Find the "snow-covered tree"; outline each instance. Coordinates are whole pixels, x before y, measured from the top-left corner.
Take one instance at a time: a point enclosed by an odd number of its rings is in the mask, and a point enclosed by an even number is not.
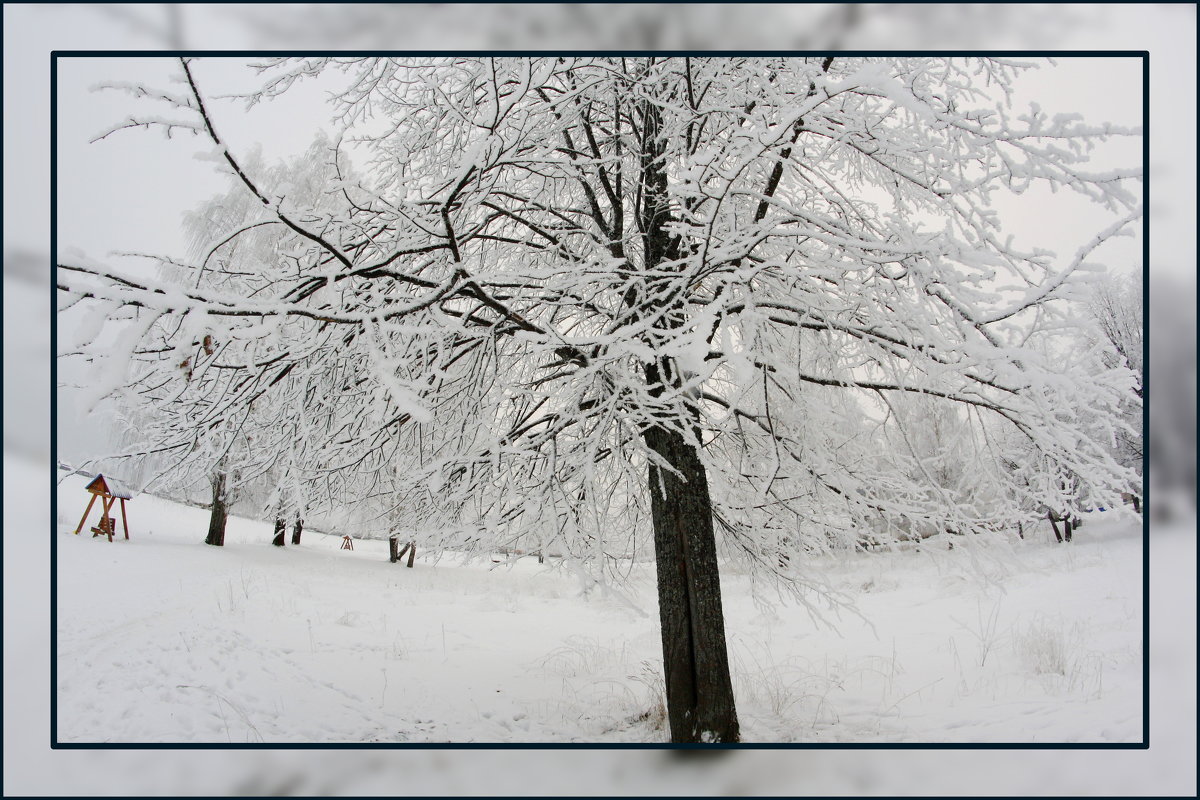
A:
[[[268,363],[290,348],[303,345],[267,324],[256,333],[244,331],[236,339],[224,338],[204,314],[192,314],[179,319],[160,317],[142,338],[146,346],[134,351],[135,366],[121,400],[128,431],[124,451],[139,457],[146,487],[184,494],[199,483],[214,485],[214,519],[223,519],[222,504],[235,498],[255,504],[254,512],[301,520],[313,489],[311,475],[306,473],[307,426],[321,410],[326,391],[300,373],[276,373],[272,385],[284,382],[265,400],[263,384],[247,379],[244,365]],[[182,290],[206,288],[234,296],[252,296],[272,279],[260,266],[293,257],[280,223],[237,183],[184,217],[183,228],[190,240],[191,267],[167,260],[158,265],[159,280]],[[326,137],[318,136],[306,153],[290,161],[267,166],[257,152],[246,158],[247,168],[277,187],[286,182],[290,196],[314,212],[329,206],[328,185],[339,177],[335,146]],[[280,402],[298,397],[312,397],[303,415],[295,402]]]
[[[647,527],[653,534],[670,728],[674,742],[737,741],[739,733],[728,667],[718,570],[717,529],[730,550],[791,586],[804,581],[804,550],[857,541],[871,518],[901,513],[952,518],[957,534],[987,534],[1023,517],[986,514],[871,456],[862,433],[896,398],[915,395],[948,407],[963,426],[1007,426],[1054,472],[1086,475],[1095,495],[1111,494],[1129,478],[1101,440],[1121,425],[1120,405],[1133,377],[1095,352],[1058,364],[1028,342],[1070,334],[1081,271],[1099,244],[1138,223],[1137,169],[1090,173],[1085,165],[1092,142],[1138,132],[1010,106],[1005,90],[1027,65],[1000,59],[624,57],[272,58],[258,102],[316,76],[334,83],[338,125],[370,147],[359,181],[333,179],[319,209],[249,169],[226,144],[196,79],[203,66],[183,58],[184,95],[156,93],[174,108],[171,124],[204,136],[282,237],[254,269],[252,290],[227,291],[197,275],[196,284],[144,280],[83,264],[59,264],[64,294],[106,301],[143,325],[178,325],[174,342],[192,347],[193,369],[231,375],[207,416],[233,421],[268,402],[303,420],[304,460],[350,497],[408,497],[431,524],[532,550],[556,543],[577,563],[602,571],[608,555],[628,552]],[[1034,185],[1075,192],[1112,212],[1112,222],[1066,260],[1013,246],[990,207],[993,196]],[[1031,491],[1047,503],[1063,499],[1051,480]],[[203,348],[205,330],[220,346]]]
[[[1111,348],[1105,358],[1108,365],[1127,367],[1135,373],[1135,382],[1123,404],[1123,409],[1126,426],[1117,430],[1114,445],[1117,459],[1122,465],[1136,472],[1137,480],[1127,488],[1138,508],[1142,494],[1141,477],[1143,469],[1143,446],[1142,415],[1144,394],[1143,331],[1143,288],[1139,275],[1109,275],[1095,282],[1088,307],[1088,311],[1098,327],[1102,338]]]
[[[972,421],[973,410],[930,396],[908,393],[882,397],[888,412],[878,444],[883,473],[895,476],[893,494],[877,516],[892,536],[915,539],[946,533],[975,532],[985,529],[1002,530],[1013,524],[1012,498],[1001,494],[1005,476],[999,473],[1004,467],[986,441],[986,428]]]

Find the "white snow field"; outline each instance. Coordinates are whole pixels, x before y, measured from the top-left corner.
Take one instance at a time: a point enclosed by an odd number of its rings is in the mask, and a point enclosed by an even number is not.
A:
[[[87,502],[84,476],[70,476],[59,484],[57,531],[57,737],[62,743],[606,743],[667,741],[660,700],[661,662],[652,564],[636,565],[621,598],[599,586],[588,588],[558,561],[463,565],[450,553],[436,561],[420,552],[413,569],[388,562],[386,541],[356,539],[354,551],[340,550],[341,538],[306,529],[301,546],[272,547],[270,525],[231,516],[223,549],[204,545],[208,511],[141,494],[128,503],[131,539],[91,537],[96,508],[80,536],[72,535]],[[1089,514],[1074,543],[1059,546],[1045,525],[999,560],[928,545],[916,550],[819,558],[812,564],[853,600],[859,614],[832,615],[835,628],[816,622],[803,607],[768,590],[754,601],[749,578],[727,567],[722,585],[737,704],[745,742],[981,743],[1140,742],[1143,728],[1142,535],[1140,518],[1125,509]]]

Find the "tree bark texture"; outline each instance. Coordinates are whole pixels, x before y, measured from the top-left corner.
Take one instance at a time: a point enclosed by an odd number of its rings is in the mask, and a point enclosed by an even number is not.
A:
[[[1050,512],[1048,516],[1056,537],[1056,541],[1060,543],[1065,542],[1071,542],[1073,533],[1072,517],[1069,513],[1065,515],[1060,515]],[[1063,528],[1061,532],[1058,526],[1057,522],[1062,522]]]
[[[212,493],[212,500],[209,530],[205,543],[214,546],[223,546],[227,516],[227,502],[226,485],[227,475],[223,472],[217,472],[211,477]]]
[[[679,474],[650,465],[649,477],[668,718],[672,743],[738,742],[739,730],[729,670],[711,501],[705,469],[693,444],[678,429],[656,426],[645,429],[644,438],[647,446]],[[641,142],[641,207],[637,209],[647,272],[655,273],[665,264],[681,262],[681,239],[670,230],[674,222],[669,201],[665,142],[661,130],[661,110],[652,103],[642,102],[639,110],[642,121]],[[655,328],[673,329],[685,323],[687,314],[683,301],[665,285],[646,281],[646,304],[660,308]],[[671,358],[662,358],[646,367],[647,385],[651,396],[659,397],[669,388],[677,391],[682,384],[677,367]],[[638,305],[637,292],[631,291],[625,301],[632,306]]]
[[[293,545],[299,545],[301,541],[301,536],[303,528],[303,521],[298,516],[295,520],[292,534],[291,543]]]
[[[705,471],[693,446],[680,433],[653,427],[644,434],[648,446],[682,474],[683,478],[651,465],[649,475],[668,716],[672,742],[738,742],[739,730],[729,671],[711,504]]]
[[[286,543],[286,522],[282,516],[277,516],[274,525],[274,536],[272,542],[273,546],[283,547]]]

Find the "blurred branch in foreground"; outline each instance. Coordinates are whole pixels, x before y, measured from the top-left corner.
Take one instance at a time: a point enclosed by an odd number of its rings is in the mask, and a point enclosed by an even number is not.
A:
[[[910,48],[1003,46],[1045,47],[1086,22],[1075,8],[1060,5],[954,4],[646,4],[642,3],[542,4],[216,4],[96,4],[89,11],[124,29],[133,39],[172,49],[203,47],[236,48],[323,47],[442,50],[489,48],[623,49],[833,49],[905,47]]]
[[[1148,445],[1150,483],[1160,497],[1150,503],[1155,520],[1164,521],[1179,513],[1194,513],[1196,505],[1196,463],[1197,357],[1196,345],[1197,323],[1195,298],[1197,285],[1169,276],[1155,276],[1150,283],[1150,320],[1148,325],[1150,342],[1149,413]]]

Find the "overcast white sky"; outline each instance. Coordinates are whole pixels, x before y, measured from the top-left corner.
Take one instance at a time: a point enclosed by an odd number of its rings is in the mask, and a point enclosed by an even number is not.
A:
[[[134,82],[181,91],[170,77],[179,74],[178,65],[167,59],[120,57],[64,58],[58,60],[58,210],[60,258],[76,247],[97,260],[122,249],[183,257],[185,245],[178,225],[180,215],[227,186],[213,166],[193,156],[208,149],[206,139],[178,132],[169,140],[158,130],[135,129],[117,132],[94,144],[88,140],[130,115],[157,108],[120,92],[93,90],[100,82]],[[1090,121],[1129,126],[1142,124],[1142,64],[1139,59],[1067,57],[1023,76],[1017,86],[1017,109],[1032,100],[1049,112],[1080,112]],[[235,153],[244,156],[258,143],[270,158],[294,155],[307,148],[316,129],[326,125],[331,113],[322,102],[322,90],[314,84],[302,84],[282,98],[247,109],[240,100],[210,101],[210,114]],[[1113,219],[1070,193],[1040,190],[996,203],[1010,233],[1025,244],[1054,250],[1068,261],[1076,248]],[[207,58],[195,65],[196,79],[209,98],[233,93],[253,86],[253,73],[244,68],[245,59]],[[1089,168],[1097,171],[1141,165],[1140,139],[1116,139],[1097,149]],[[1139,238],[1113,241],[1094,257],[1124,271],[1141,268],[1141,242]],[[123,269],[137,269],[137,264],[122,264]]]
[[[58,201],[59,245],[81,247],[93,258],[103,258],[114,249],[183,256],[185,244],[179,225],[180,215],[228,188],[228,182],[213,164],[195,157],[211,148],[207,138],[176,130],[169,140],[161,130],[130,129],[117,132],[92,144],[89,140],[133,114],[156,114],[177,119],[163,104],[150,104],[120,91],[93,89],[103,82],[138,82],[180,93],[187,89],[171,80],[181,74],[177,60],[157,58],[64,58],[59,60],[58,125]],[[207,58],[197,63],[193,69],[219,130],[235,154],[244,157],[258,144],[269,158],[295,155],[308,147],[315,132],[328,121],[322,98],[314,85],[299,85],[297,94],[247,110],[242,100],[216,98],[252,86],[253,72],[245,67],[246,59]]]

